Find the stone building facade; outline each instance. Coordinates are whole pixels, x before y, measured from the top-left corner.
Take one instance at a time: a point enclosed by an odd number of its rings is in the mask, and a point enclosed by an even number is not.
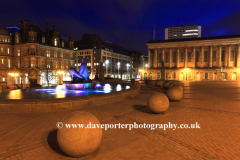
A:
[[[160,79],[188,81],[216,80],[240,80],[240,35],[231,35],[229,36],[224,36],[208,37],[187,39],[171,40],[151,40],[147,43],[148,49],[148,69],[142,70],[142,78],[155,80]]]
[[[9,27],[0,29],[0,39],[1,37],[0,46],[1,51],[0,56],[1,61],[0,70],[0,83],[5,83],[6,86],[12,85],[16,85],[24,88],[29,87],[30,83],[34,84],[47,85],[56,85],[60,83],[65,80],[71,80],[71,76],[69,72],[69,68],[74,65],[74,61],[73,48],[74,42],[70,37],[67,42],[59,35],[59,31],[57,30],[55,24],[52,29],[53,30],[49,30],[49,25],[50,24],[46,23],[46,31],[44,32],[35,24],[28,25],[27,19],[19,22],[19,27]]]

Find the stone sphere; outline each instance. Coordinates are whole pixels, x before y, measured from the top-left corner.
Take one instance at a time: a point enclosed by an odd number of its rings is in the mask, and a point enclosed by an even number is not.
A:
[[[147,104],[150,110],[155,113],[162,113],[166,111],[168,109],[169,105],[169,101],[166,95],[162,93],[157,92],[157,93],[152,94],[148,99]]]
[[[169,89],[168,89],[166,94],[169,100],[172,101],[178,101],[182,99],[183,95],[181,91],[181,89],[180,91],[177,87],[173,87]]]
[[[170,83],[168,86],[168,88],[172,88],[175,84],[174,83]]]
[[[163,88],[168,89],[168,87],[171,82],[169,81],[165,81],[163,84]]]
[[[91,125],[95,124],[95,126],[100,124],[99,120],[93,115],[90,113],[82,111],[77,111],[69,114],[64,117],[61,122],[63,123],[63,127],[57,131],[57,141],[59,146],[63,152],[70,156],[75,157],[82,157],[87,155],[95,151],[98,147],[99,146],[102,139],[102,132],[101,125],[98,129],[97,127],[93,128],[87,128],[91,122]],[[83,128],[80,127],[74,128],[73,127],[69,128],[66,127],[65,124],[84,124]]]
[[[145,84],[147,85],[150,85],[150,80],[145,80]]]
[[[160,87],[162,87],[163,83],[163,81],[159,80],[158,79],[155,83],[155,86]]]
[[[176,84],[172,87],[179,89],[183,95],[183,88],[180,84]]]

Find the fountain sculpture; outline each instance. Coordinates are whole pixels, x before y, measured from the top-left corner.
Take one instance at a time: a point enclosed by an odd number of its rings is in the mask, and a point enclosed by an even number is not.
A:
[[[65,88],[70,89],[68,90],[73,90],[90,89],[95,88],[96,83],[93,83],[89,78],[90,73],[91,75],[91,69],[88,69],[87,66],[87,60],[83,58],[81,66],[78,68],[79,72],[79,74],[74,68],[70,68],[69,70],[73,77],[73,81],[67,82],[66,81],[64,82]]]

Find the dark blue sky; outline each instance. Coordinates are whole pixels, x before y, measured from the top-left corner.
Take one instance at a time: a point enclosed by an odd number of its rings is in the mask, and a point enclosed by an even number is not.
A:
[[[67,38],[71,35],[74,40],[81,40],[83,33],[100,34],[103,40],[118,44],[125,48],[139,51],[147,55],[147,49],[146,42],[152,39],[153,35],[153,25],[156,25],[156,39],[164,39],[164,29],[173,25],[179,25],[182,23],[186,25],[193,24],[202,26],[202,37],[221,35],[240,34],[240,0],[161,0],[76,0],[43,0],[39,1],[31,0],[11,0],[7,1],[1,1],[0,18],[0,27],[13,26],[18,26],[19,20],[27,19],[29,24],[36,22],[37,25],[45,32],[45,23],[49,22],[50,27],[55,24],[57,29],[60,31],[60,35]]]

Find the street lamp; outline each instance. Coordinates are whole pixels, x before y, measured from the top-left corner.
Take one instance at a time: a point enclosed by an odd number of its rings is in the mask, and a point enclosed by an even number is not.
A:
[[[118,67],[118,77],[119,79],[119,74],[120,62],[117,63]]]
[[[148,68],[148,64],[145,64],[145,67]]]
[[[127,75],[128,73],[128,67],[131,65],[128,63],[126,64],[127,68]]]
[[[186,82],[187,80],[187,72],[189,69],[190,68],[185,68],[186,74]]]
[[[105,61],[106,67],[106,75],[107,73],[107,67],[109,63],[109,60],[107,60]]]

